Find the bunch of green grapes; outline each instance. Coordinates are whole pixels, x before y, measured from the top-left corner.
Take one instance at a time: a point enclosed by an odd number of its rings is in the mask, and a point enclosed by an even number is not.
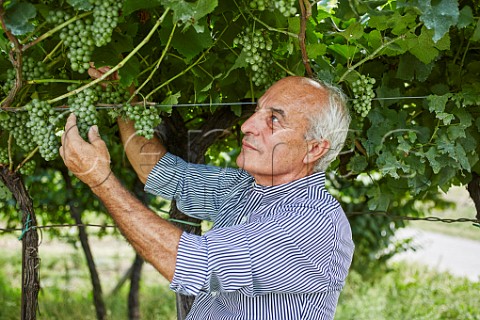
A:
[[[31,159],[25,163],[19,170],[22,175],[33,175],[35,171],[36,165],[36,161],[32,159]]]
[[[87,138],[87,134],[90,127],[94,125],[98,124],[98,113],[96,108],[96,104],[98,100],[98,92],[96,88],[92,88],[90,87],[68,98],[68,104],[72,112],[76,115],[77,119],[77,124],[80,135],[85,139]],[[74,85],[68,87],[69,92],[77,88],[75,85]]]
[[[126,90],[119,88],[115,86],[107,86],[105,89],[98,85],[97,89],[97,93],[99,98],[99,103],[117,106],[109,109],[108,113],[113,120],[114,120],[121,115],[121,110],[124,109],[120,107],[130,98],[130,93]]]
[[[92,20],[87,18],[86,20],[80,19],[68,24],[66,28],[63,28],[60,32],[60,38],[68,49],[67,56],[70,61],[71,67],[73,71],[78,71],[79,73],[83,73],[88,70],[95,43],[91,30]],[[61,10],[51,11],[47,18],[47,22],[57,25],[62,23],[72,18],[70,14]]]
[[[272,2],[274,2],[274,7],[281,13],[286,17],[294,16],[297,12],[296,6],[296,0],[277,0]]]
[[[29,116],[27,112],[17,111],[19,112],[10,112],[5,115],[0,121],[0,128],[3,128],[5,132],[9,132],[13,137],[15,141],[16,145],[26,152],[32,151],[36,146],[35,142],[33,140],[32,133],[30,129],[27,125],[29,120]]]
[[[123,5],[123,1],[111,0],[90,0],[91,3],[95,5],[93,12],[93,23],[91,27],[92,34],[95,41],[96,46],[100,47],[110,42],[112,34],[114,29],[118,23],[118,19],[120,11]]]
[[[29,118],[27,125],[30,129],[32,133],[32,140],[38,145],[40,154],[45,160],[49,161],[54,159],[58,156],[59,140],[56,135],[56,121],[55,112],[52,107],[48,102],[37,99],[33,99],[30,103],[25,106],[25,108],[28,112]]]
[[[358,79],[352,83],[352,90],[354,94],[353,105],[354,110],[363,117],[363,118],[367,116],[371,108],[372,101],[375,96],[374,89],[373,91],[373,86],[376,82],[375,78],[371,78],[361,74],[360,79]]]
[[[50,72],[46,68],[42,61],[35,61],[32,57],[28,57],[23,60],[22,67],[22,77],[24,81],[43,79],[47,79],[51,77]],[[7,78],[3,86],[3,91],[8,94],[8,93],[13,87],[15,83],[16,77],[16,71],[13,69],[8,69],[6,73]]]
[[[139,105],[125,105],[124,108],[125,116],[129,119],[134,121],[134,126],[136,130],[136,134],[144,137],[148,139],[153,138],[155,128],[160,124],[161,120],[159,116],[154,107],[150,108]]]
[[[276,9],[286,17],[294,16],[297,12],[296,4],[296,0],[250,0],[249,3],[250,8],[255,10],[264,11],[267,9],[271,10]]]
[[[253,31],[248,27],[237,36],[234,40],[234,46],[243,46],[242,52],[246,54],[246,61],[249,65],[251,70],[253,71],[252,80],[256,86],[266,85],[270,81],[269,72],[272,69],[273,61],[271,52],[273,44],[272,40],[268,37],[268,33],[263,29],[258,29]]]

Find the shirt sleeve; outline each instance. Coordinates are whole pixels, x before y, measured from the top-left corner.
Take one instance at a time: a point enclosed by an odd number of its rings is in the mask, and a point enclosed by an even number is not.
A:
[[[344,248],[339,238],[349,235],[337,235],[339,228],[333,225],[333,220],[324,212],[315,212],[316,216],[315,220],[303,219],[295,214],[226,228],[214,229],[202,236],[197,236],[185,233],[182,236],[179,247],[175,272],[171,287],[174,291],[189,295],[196,295],[200,292],[239,291],[249,296],[254,296],[273,292],[280,293],[289,293],[322,292],[341,289],[351,261],[352,244],[347,240]]]
[[[188,163],[180,158],[167,152],[160,160],[152,170],[147,179],[145,186],[145,191],[162,197],[169,200],[176,200],[178,209],[186,214],[200,219],[213,221],[219,209],[232,187],[245,179],[247,175],[244,171],[230,168],[221,168],[213,166],[194,164]]]

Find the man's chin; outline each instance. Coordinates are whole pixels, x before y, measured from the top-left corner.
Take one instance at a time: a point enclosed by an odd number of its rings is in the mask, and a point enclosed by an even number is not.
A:
[[[238,156],[236,160],[236,163],[239,168],[244,169],[245,163],[245,159],[243,154],[243,150]]]

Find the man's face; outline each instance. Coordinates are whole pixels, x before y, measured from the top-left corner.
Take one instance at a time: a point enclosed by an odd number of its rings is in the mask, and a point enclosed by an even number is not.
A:
[[[255,178],[257,183],[263,185],[277,185],[298,179],[312,173],[314,159],[310,158],[312,146],[311,142],[306,140],[305,136],[309,127],[308,115],[312,112],[318,112],[317,107],[297,97],[304,95],[319,95],[320,89],[300,83],[298,78],[285,78],[276,83],[259,99],[256,111],[242,126],[242,131],[245,135],[243,139],[242,149],[237,159],[237,165],[247,171]]]

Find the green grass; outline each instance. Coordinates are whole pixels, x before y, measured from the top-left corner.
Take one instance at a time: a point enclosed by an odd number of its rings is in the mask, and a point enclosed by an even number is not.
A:
[[[335,320],[414,320],[457,320],[480,319],[480,306],[478,298],[478,293],[480,289],[480,283],[472,282],[465,278],[460,278],[444,273],[435,272],[425,267],[402,263],[393,264],[391,270],[373,282],[365,282],[354,272],[350,273],[346,286],[340,297]]]

